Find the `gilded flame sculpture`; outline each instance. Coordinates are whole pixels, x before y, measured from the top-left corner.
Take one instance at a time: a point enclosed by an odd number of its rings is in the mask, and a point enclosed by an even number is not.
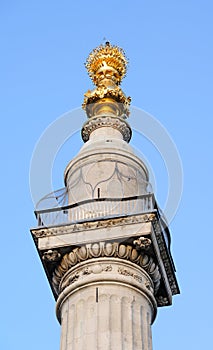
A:
[[[105,45],[101,45],[94,49],[89,55],[85,64],[89,75],[93,82],[97,87],[93,90],[88,90],[85,94],[84,102],[82,106],[85,110],[89,118],[99,115],[122,117],[124,120],[129,114],[129,106],[132,98],[126,96],[119,86],[126,73],[128,61],[123,50],[117,46],[113,46],[107,41]]]
[[[93,50],[88,57],[85,65],[88,71],[88,73],[95,85],[98,85],[99,78],[102,74],[102,72],[106,72],[110,74],[112,79],[114,80],[116,84],[120,84],[123,77],[125,78],[128,61],[122,48],[116,46],[112,46],[109,42],[106,42],[105,45],[101,45]]]

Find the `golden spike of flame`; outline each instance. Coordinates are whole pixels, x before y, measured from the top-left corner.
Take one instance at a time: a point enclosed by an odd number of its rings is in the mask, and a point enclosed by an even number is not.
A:
[[[89,76],[93,81],[95,85],[99,85],[100,77],[104,72],[104,76],[108,75],[108,79],[113,80],[115,84],[119,85],[124,77],[125,77],[128,63],[128,59],[126,58],[125,53],[122,48],[120,48],[117,46],[113,46],[107,41],[104,46],[102,44],[93,50],[88,57],[85,65],[88,71]]]

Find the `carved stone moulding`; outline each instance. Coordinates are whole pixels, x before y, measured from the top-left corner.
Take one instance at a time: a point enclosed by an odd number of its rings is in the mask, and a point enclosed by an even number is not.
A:
[[[135,215],[133,216],[131,215],[126,217],[109,219],[103,220],[91,221],[87,221],[82,223],[78,223],[60,226],[52,227],[37,228],[31,230],[32,234],[35,239],[43,238],[63,234],[70,234],[74,232],[78,232],[88,230],[95,230],[101,228],[114,227],[119,226],[123,226],[136,223],[146,223],[155,220],[155,214],[150,213],[148,214]]]
[[[81,132],[83,141],[86,142],[88,141],[91,133],[98,128],[105,127],[111,127],[118,130],[123,136],[124,141],[129,142],[131,138],[132,132],[130,127],[126,121],[122,118],[118,117],[106,116],[97,116],[99,117],[94,117],[88,120],[83,126]]]
[[[94,241],[104,242],[105,246],[109,249],[111,242],[124,242],[124,240],[113,235],[110,238],[104,234],[100,236],[106,229],[115,227],[128,228],[127,232],[126,239],[130,237],[129,232],[132,232],[131,224],[138,225],[138,223],[151,223],[150,230],[151,235],[146,236],[139,234],[133,237],[131,243],[129,240],[128,244],[135,244],[134,248],[139,255],[142,249],[142,255],[154,255],[161,275],[160,284],[157,294],[155,296],[159,306],[171,305],[171,295],[178,294],[179,291],[174,272],[174,267],[171,260],[168,249],[163,236],[160,224],[156,218],[156,213],[143,214],[125,217],[94,221],[50,227],[42,227],[31,230],[35,242],[40,252],[44,266],[54,294],[56,299],[58,295],[58,287],[61,279],[68,269],[73,267],[77,263],[84,261],[84,257],[76,257],[80,252],[75,250],[76,246],[75,242],[81,242],[82,249],[88,254],[88,249]],[[74,237],[74,239],[64,246],[63,238],[65,234],[66,237]],[[69,267],[63,258],[64,254],[70,254],[68,259]],[[94,258],[92,254],[88,255],[89,259]],[[59,240],[63,245],[54,243]],[[151,248],[149,245],[149,239],[151,239]],[[86,241],[83,235],[86,232]],[[97,256],[110,256],[102,254]],[[57,251],[61,256],[60,260]],[[95,235],[99,231],[99,236]],[[71,256],[73,260],[70,264]],[[110,244],[106,243],[107,240]]]
[[[126,244],[121,244],[118,242],[109,243],[103,242],[89,244],[73,249],[64,255],[60,263],[56,268],[53,274],[52,281],[55,292],[58,294],[60,290],[60,287],[63,276],[69,271],[69,269],[84,261],[88,261],[89,259],[106,258],[117,258],[127,260],[141,267],[148,274],[152,281],[155,294],[157,292],[160,284],[161,276],[157,263],[154,260],[147,252],[143,251],[138,251],[134,246]]]
[[[136,247],[137,250],[148,250],[151,245],[151,240],[149,238],[145,237],[141,236],[143,237],[140,237],[137,239],[133,241],[133,243]]]
[[[45,252],[44,253],[42,257],[43,260],[45,261],[52,262],[56,262],[60,260],[61,256],[61,254],[56,250],[49,250]]]
[[[180,292],[177,282],[174,272],[174,267],[171,263],[170,257],[168,256],[168,252],[165,248],[165,243],[162,234],[160,225],[158,221],[159,220],[153,220],[152,222],[155,234],[156,239],[158,243],[158,246],[160,253],[168,279],[172,294],[173,295],[179,294]],[[163,306],[167,304],[164,303],[164,305],[163,304],[160,306]]]
[[[154,285],[152,280],[147,272],[139,266],[130,261],[122,259],[110,257],[101,257],[99,258],[95,258],[79,263],[68,270],[62,277],[59,287],[59,294],[56,308],[57,312],[57,316],[60,322],[61,308],[65,300],[75,293],[81,291],[80,296],[88,288],[94,287],[94,294],[97,289],[101,289],[106,286],[116,286],[116,290],[122,295],[124,287],[131,290],[133,289],[143,295],[153,310],[153,322],[157,311],[157,305],[154,293]]]
[[[59,294],[67,287],[73,284],[73,288],[77,288],[88,283],[113,281],[116,282],[125,283],[133,285],[136,287],[148,289],[153,295],[154,291],[154,287],[153,282],[149,275],[143,270],[132,262],[121,260],[117,258],[106,258],[91,259],[89,262],[87,261],[82,262],[68,270],[68,271],[62,278],[59,287]]]

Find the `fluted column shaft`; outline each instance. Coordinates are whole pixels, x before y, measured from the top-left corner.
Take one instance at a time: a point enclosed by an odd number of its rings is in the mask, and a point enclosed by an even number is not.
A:
[[[61,282],[62,291],[57,302],[57,314],[62,326],[61,341],[61,350],[128,350],[152,350],[151,329],[151,324],[155,318],[156,310],[155,300],[153,296],[153,284],[148,274],[140,267],[128,261],[114,258],[100,258],[83,262],[72,268],[66,273]]]

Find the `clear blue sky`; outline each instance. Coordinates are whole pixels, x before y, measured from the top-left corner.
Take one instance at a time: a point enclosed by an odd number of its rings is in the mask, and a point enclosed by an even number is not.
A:
[[[92,1],[25,1],[2,1],[0,7],[0,41],[1,45],[0,66],[0,77],[1,101],[0,105],[1,127],[1,195],[1,261],[2,270],[1,287],[1,326],[0,347],[5,350],[33,350],[44,349],[59,350],[60,328],[55,316],[55,303],[28,229],[36,224],[33,214],[33,205],[28,184],[30,161],[35,144],[46,127],[63,113],[81,106],[84,92],[92,86],[83,64],[89,52],[106,38],[113,43],[123,47],[130,61],[128,74],[122,85],[123,90],[132,97],[132,104],[152,114],[165,126],[178,148],[183,163],[184,175],[184,190],[181,205],[171,225],[173,255],[177,269],[177,275],[182,294],[174,298],[173,306],[159,309],[158,316],[153,328],[154,350],[211,349],[213,327],[211,298],[213,284],[211,262],[213,241],[211,221],[212,185],[212,125],[213,105],[212,101],[213,73],[213,24],[212,20],[213,6],[211,0],[165,1],[111,1],[104,2]],[[147,142],[142,140],[140,149],[153,168],[158,183],[159,201],[163,207],[167,179],[157,154]],[[63,186],[62,176],[65,160],[71,158],[75,150],[71,147],[66,147],[56,159],[54,180],[58,188]],[[42,179],[42,168],[39,173]]]

